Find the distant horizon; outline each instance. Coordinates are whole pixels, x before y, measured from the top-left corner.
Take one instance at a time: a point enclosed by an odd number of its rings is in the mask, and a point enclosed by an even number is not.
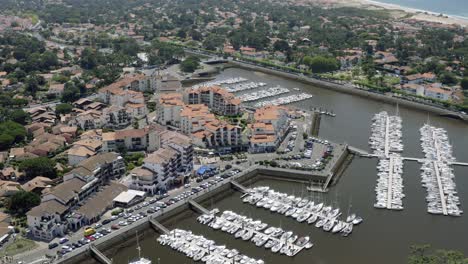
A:
[[[383,3],[390,4],[398,5],[402,7],[417,9],[424,11],[437,13],[441,13],[445,15],[453,16],[468,19],[468,1],[464,0],[446,0],[442,2],[441,0],[374,0],[374,1]]]

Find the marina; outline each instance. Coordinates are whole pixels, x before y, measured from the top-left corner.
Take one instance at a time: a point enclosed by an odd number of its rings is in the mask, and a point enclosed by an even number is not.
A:
[[[216,245],[214,241],[206,238],[200,235],[196,235],[189,231],[178,229],[174,229],[168,234],[161,235],[157,240],[161,245],[168,246],[175,250],[184,254],[195,261],[201,261],[210,264],[233,263],[256,264],[263,264],[264,260],[257,260],[241,254],[236,249],[228,249],[224,246]]]
[[[202,215],[197,218],[198,222],[207,225],[216,230],[221,230],[235,236],[235,238],[254,243],[258,247],[263,247],[270,250],[274,253],[280,253],[292,257],[299,253],[301,250],[311,248],[313,244],[308,236],[303,237],[299,237],[290,231],[285,231],[278,227],[269,226],[259,220],[254,220],[245,216],[237,214],[231,211],[224,211],[221,216],[216,216],[213,214],[206,214]]]
[[[277,213],[293,218],[300,223],[306,223],[310,225],[314,224],[315,226],[333,234],[338,233],[346,237],[353,231],[353,226],[360,224],[363,220],[362,218],[353,214],[347,216],[346,221],[339,220],[339,218],[342,214],[339,208],[334,208],[323,203],[316,203],[308,199],[294,196],[272,190],[266,186],[261,186],[250,189],[242,198],[242,201],[256,206],[260,208],[264,208]]]
[[[426,124],[420,129],[421,137],[421,145],[424,153],[427,160],[422,164],[421,171],[422,183],[427,192],[426,200],[428,204],[427,211],[432,214],[439,214],[455,216],[459,216],[464,212],[459,208],[460,202],[457,193],[453,170],[449,164],[455,161],[452,152],[452,146],[450,145],[446,131],[441,128],[437,128]]]
[[[254,106],[258,108],[261,107],[272,105],[283,105],[301,101],[306,100],[313,97],[311,94],[303,93],[299,93],[301,94],[296,94],[283,97],[276,98],[272,100],[266,101],[262,101],[255,104]]]
[[[404,167],[405,189],[405,212],[389,213],[374,208],[377,159],[360,158],[356,156],[341,179],[339,185],[323,195],[321,199],[332,201],[337,195],[337,203],[347,205],[352,201],[352,211],[358,211],[365,219],[366,223],[346,239],[296,221],[292,218],[274,217],[269,210],[260,210],[250,204],[239,201],[239,192],[234,192],[223,199],[201,203],[207,208],[219,208],[223,211],[230,210],[259,219],[270,225],[293,231],[297,234],[310,235],[314,243],[313,250],[304,250],[293,258],[273,253],[225,233],[216,231],[205,225],[200,225],[195,219],[200,215],[196,213],[181,220],[170,222],[160,221],[170,228],[182,228],[204,236],[230,248],[235,248],[247,255],[275,264],[314,263],[328,262],[333,263],[380,263],[384,264],[405,263],[410,246],[420,243],[430,243],[436,248],[453,248],[468,253],[463,246],[467,237],[460,231],[467,225],[468,217],[441,217],[427,213],[427,205],[423,200],[427,191],[421,187],[420,164],[425,159],[421,151],[419,130],[427,119],[427,112],[400,107],[400,114],[403,120]],[[337,117],[324,119],[320,131],[321,137],[340,142],[347,142],[351,145],[364,150],[368,149],[369,134],[362,131],[370,127],[372,118],[375,113],[383,111],[394,112],[395,106],[329,90],[322,89],[270,75],[232,68],[224,71],[218,78],[223,79],[239,76],[258,82],[280,85],[291,90],[298,86],[302,92],[314,94],[314,98],[293,104],[297,108],[308,109],[312,106],[330,110],[332,105]],[[466,157],[468,153],[466,126],[458,121],[430,114],[431,123],[447,130],[453,145],[454,157]],[[156,263],[160,257],[162,263],[196,263],[184,255],[178,254],[168,247],[163,247],[156,242],[157,232],[152,232],[143,238],[142,245],[143,253]],[[250,187],[267,185],[278,191],[295,195],[300,194],[306,187],[296,182],[281,182],[270,178],[255,183],[243,182],[245,186]],[[134,244],[108,254],[116,264],[127,264],[128,255],[132,259],[138,258]],[[467,192],[462,186],[468,186],[468,177],[457,177],[458,192],[461,200],[467,199]],[[468,174],[468,166],[453,166],[456,176]],[[385,238],[376,243],[376,236]],[[347,211],[343,205],[343,212]],[[339,247],[340,254],[336,254]],[[457,161],[453,165],[461,163]]]
[[[287,93],[289,92],[289,89],[283,87],[277,86],[278,87],[273,87],[269,88],[260,91],[244,94],[237,97],[243,102],[248,102],[255,101],[261,99],[275,96]]]
[[[371,131],[371,135],[369,141],[370,146],[373,151],[373,155],[379,158],[377,169],[378,174],[377,184],[375,188],[376,197],[375,208],[381,208],[393,210],[403,210],[403,199],[405,196],[403,192],[403,160],[399,153],[403,151],[402,136],[402,119],[398,116],[389,116],[387,112],[383,111],[375,114],[372,120]]]

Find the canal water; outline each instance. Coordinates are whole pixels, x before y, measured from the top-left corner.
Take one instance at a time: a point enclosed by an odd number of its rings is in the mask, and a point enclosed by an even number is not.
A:
[[[237,249],[242,253],[252,257],[264,259],[266,263],[311,263],[324,264],[347,263],[376,263],[385,264],[406,263],[411,244],[431,244],[434,248],[455,249],[468,254],[466,230],[468,223],[468,214],[460,217],[435,216],[426,213],[425,190],[421,187],[419,164],[414,162],[405,162],[403,180],[404,178],[404,211],[391,211],[374,208],[377,159],[355,158],[338,183],[326,194],[308,194],[303,184],[270,180],[261,180],[253,185],[267,185],[277,190],[297,195],[313,195],[313,199],[327,202],[341,208],[345,216],[349,210],[363,217],[365,222],[355,228],[352,234],[346,238],[328,233],[309,225],[297,222],[293,219],[242,203],[238,192],[234,192],[220,201],[213,201],[203,206],[225,210],[232,210],[261,220],[269,224],[293,231],[299,235],[309,235],[315,244],[312,249],[300,252],[296,257],[291,258],[274,254],[265,249],[255,247],[252,243],[236,239],[232,236],[223,232],[214,230],[197,222],[195,213],[183,220],[173,221],[166,224],[169,228],[184,228],[212,239],[218,244]],[[301,108],[322,107],[337,113],[336,117],[324,117],[321,122],[320,136],[338,142],[344,142],[363,149],[368,149],[371,119],[376,112],[384,110],[394,114],[396,106],[370,100],[361,97],[340,93],[261,73],[237,69],[228,69],[216,78],[244,77],[250,80],[266,82],[270,87],[278,85],[290,88],[292,93],[306,92],[314,95],[311,99],[291,104]],[[405,145],[403,156],[422,157],[419,129],[425,122],[447,129],[449,137],[454,148],[454,156],[460,161],[468,162],[468,136],[466,124],[459,121],[440,117],[429,113],[400,107],[399,112],[403,120],[403,141]],[[166,247],[160,246],[156,241],[157,233],[149,230],[140,241],[143,256],[150,258],[155,263],[194,263],[191,259]],[[463,209],[468,207],[468,167],[455,167],[456,183]],[[119,250],[112,257],[116,264],[126,264],[137,257],[136,244]],[[299,87],[300,91],[292,90]]]

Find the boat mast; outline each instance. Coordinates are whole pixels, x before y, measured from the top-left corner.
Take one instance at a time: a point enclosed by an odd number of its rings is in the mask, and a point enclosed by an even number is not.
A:
[[[136,231],[137,246],[138,254],[139,259],[141,259],[141,248],[139,244],[138,233],[138,231]]]

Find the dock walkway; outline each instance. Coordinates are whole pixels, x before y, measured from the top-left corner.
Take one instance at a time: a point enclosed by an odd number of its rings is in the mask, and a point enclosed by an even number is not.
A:
[[[234,189],[236,189],[241,192],[243,193],[247,193],[248,192],[248,188],[246,187],[234,180],[231,180],[230,182]]]
[[[191,199],[189,199],[188,202],[189,206],[199,212],[203,214],[209,214],[210,212],[210,211],[199,204],[193,200]]]
[[[89,250],[91,251],[91,255],[95,257],[100,263],[105,264],[112,264],[112,261],[108,258],[100,251],[99,251],[93,243],[92,242],[89,246]]]
[[[443,190],[444,190],[440,175],[440,171],[438,165],[437,166],[437,161],[433,161],[433,164],[436,176],[439,192],[441,202],[442,210],[442,211],[444,215],[448,215],[445,196]]]
[[[153,218],[152,217],[149,221],[152,227],[158,231],[160,231],[164,233],[164,234],[168,234],[170,231],[164,226],[155,219]]]
[[[387,199],[387,207],[388,209],[392,209],[393,193],[393,182],[394,164],[394,157],[390,156],[389,174],[388,179]]]

